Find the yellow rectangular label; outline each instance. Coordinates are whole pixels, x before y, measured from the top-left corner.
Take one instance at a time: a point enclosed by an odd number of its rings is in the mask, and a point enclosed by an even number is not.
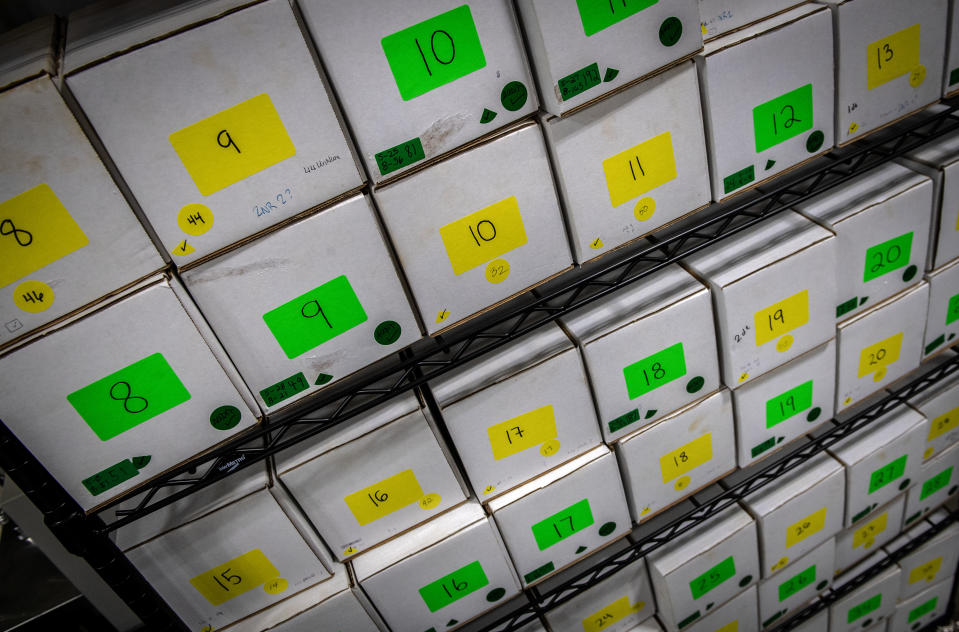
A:
[[[863,545],[869,548],[875,537],[884,532],[887,526],[888,518],[888,512],[884,512],[854,532],[853,549]]]
[[[296,150],[268,94],[263,93],[170,134],[169,141],[202,195],[207,196],[295,155]]]
[[[870,43],[867,48],[867,89],[871,90],[901,76],[916,70],[920,63],[920,25],[918,23]]]
[[[756,345],[760,346],[771,340],[795,329],[807,323],[809,319],[809,293],[808,288],[754,313],[754,321],[756,333]]]
[[[629,596],[623,596],[610,604],[591,614],[581,621],[585,632],[599,632],[635,613],[641,611],[645,604],[641,602],[635,607],[631,606],[629,600]]]
[[[860,356],[858,368],[858,377],[866,376],[886,367],[898,360],[903,336],[903,331],[862,349]]]
[[[677,177],[677,172],[670,131],[667,131],[606,159],[602,163],[611,203],[614,207],[633,199]]]
[[[89,240],[48,184],[41,184],[0,203],[0,260],[4,261],[0,269],[0,287],[5,286],[32,273],[88,244]]]
[[[823,529],[825,524],[825,520],[827,511],[827,507],[823,507],[786,528],[786,547],[789,548]]]
[[[360,526],[370,523],[420,500],[425,495],[411,468],[399,473],[346,496],[344,500]]]
[[[547,405],[491,426],[487,428],[494,459],[499,460],[558,437],[554,413],[552,405]]]
[[[913,569],[909,574],[909,583],[912,584],[925,580],[928,584],[934,581],[942,564],[942,557],[939,556]]]
[[[459,275],[527,243],[527,238],[516,196],[511,196],[443,226],[439,230],[442,240],[455,275]]]
[[[666,483],[709,461],[713,457],[711,438],[711,433],[707,433],[660,457],[660,464],[663,482]]]
[[[254,549],[227,562],[189,579],[192,586],[214,606],[219,605],[266,583],[270,580],[280,577],[280,573],[260,549]]]
[[[738,632],[738,619],[737,619],[721,627],[716,629],[715,632]]]
[[[957,407],[935,418],[931,421],[930,431],[926,440],[931,441],[944,434],[956,428],[959,423],[959,407]]]

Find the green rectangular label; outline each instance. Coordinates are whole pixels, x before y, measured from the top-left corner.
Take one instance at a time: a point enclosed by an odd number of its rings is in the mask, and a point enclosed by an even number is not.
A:
[[[608,422],[609,432],[615,432],[639,420],[640,418],[640,414],[638,409],[635,409]]]
[[[882,595],[880,593],[855,606],[848,611],[847,618],[847,623],[852,623],[863,616],[879,608],[881,604]]]
[[[100,439],[106,441],[189,400],[191,396],[179,378],[161,353],[155,353],[67,395],[66,399]]]
[[[727,194],[748,184],[755,180],[755,173],[754,166],[751,165],[743,169],[728,176],[723,179],[724,193]]]
[[[309,383],[302,372],[294,375],[264,389],[260,390],[260,394],[267,406],[272,406],[297,394],[309,388]]]
[[[810,585],[815,581],[816,575],[816,565],[814,564],[804,570],[778,586],[779,602],[784,601],[799,591]]]
[[[82,483],[92,496],[96,496],[132,478],[138,474],[138,471],[130,459],[126,459],[99,472],[88,478],[81,480]]]
[[[849,312],[853,310],[858,306],[859,302],[858,297],[854,297],[839,305],[836,309],[836,317],[839,318]]]
[[[588,500],[584,499],[531,526],[531,529],[539,550],[544,550],[572,535],[593,524],[594,520]]]
[[[813,381],[810,380],[766,401],[766,427],[770,428],[803,411],[809,409],[812,405],[812,397]]]
[[[955,294],[949,299],[946,320],[945,324],[948,325],[959,319],[959,294]]]
[[[554,571],[555,569],[554,563],[551,561],[543,565],[524,575],[524,580],[527,585],[546,575]]]
[[[489,584],[489,581],[479,561],[474,561],[451,573],[419,589],[420,595],[431,612],[435,612]]]
[[[949,86],[956,85],[954,84],[959,83],[959,68],[955,68],[950,71],[949,80]]]
[[[933,597],[933,598],[925,602],[919,606],[911,610],[908,615],[908,623],[911,623],[935,609],[937,605],[938,597]]]
[[[583,26],[585,35],[589,37],[647,8],[656,4],[659,0],[576,0]]]
[[[753,116],[756,154],[768,149],[813,128],[813,96],[811,82],[753,108]]]
[[[487,66],[482,47],[469,5],[465,4],[382,38],[381,45],[402,99],[408,101]]]
[[[935,493],[949,484],[953,470],[952,465],[935,476],[925,481],[921,487],[920,500],[924,500],[929,496]]]
[[[694,601],[697,600],[721,584],[728,579],[733,577],[736,573],[734,559],[731,555],[689,583]]]
[[[381,174],[384,176],[392,172],[417,162],[425,158],[425,154],[420,140],[418,137],[378,153],[374,156]]]
[[[868,492],[870,494],[874,492],[903,475],[905,468],[908,455],[904,455],[882,467],[876,470],[871,474]]]
[[[913,236],[913,232],[909,232],[868,248],[866,254],[864,268],[864,283],[907,265],[910,259]]]
[[[751,448],[751,457],[755,458],[764,452],[776,445],[776,437],[771,437],[759,444]]]
[[[351,285],[345,275],[341,275],[263,314],[263,320],[288,358],[293,359],[365,322],[368,318]]]
[[[564,102],[587,90],[600,84],[601,80],[597,62],[559,79],[558,85],[560,92],[561,98]]]
[[[634,399],[659,387],[685,375],[687,371],[682,343],[677,343],[625,367],[623,371],[629,399]]]

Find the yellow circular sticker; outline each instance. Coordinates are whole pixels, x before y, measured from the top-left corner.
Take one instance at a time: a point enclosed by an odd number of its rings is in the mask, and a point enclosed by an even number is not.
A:
[[[269,594],[274,595],[283,593],[288,588],[289,584],[287,580],[281,577],[265,582],[264,591]]]
[[[559,451],[560,447],[560,443],[558,439],[552,439],[545,442],[541,445],[540,451],[541,455],[545,457],[549,457],[555,455]]]
[[[885,367],[882,367],[875,371],[873,378],[874,381],[877,382],[881,381],[885,377],[887,372]]]
[[[923,456],[924,460],[930,458],[934,453],[934,448],[932,447],[928,447],[924,452]]]
[[[673,487],[677,490],[682,490],[686,488],[690,483],[692,479],[687,475],[685,475],[676,480]]]
[[[788,564],[788,557],[784,556],[770,569],[773,571],[777,570],[781,568],[782,568]]]
[[[649,507],[645,507],[641,512],[641,515],[646,515],[651,512],[651,509]]]
[[[214,629],[213,626],[208,624],[208,625],[203,626],[200,630],[200,632],[213,632]]]
[[[202,235],[211,229],[214,221],[213,213],[207,206],[200,203],[190,203],[181,208],[177,215],[177,223],[179,228],[188,235]]]
[[[853,134],[859,127],[857,123],[856,122],[852,122],[849,127],[848,130],[848,134]]]
[[[494,485],[488,485],[483,491],[484,496],[485,495],[491,493],[496,489]]]
[[[786,334],[779,339],[776,344],[776,349],[780,352],[784,352],[788,350],[792,345],[794,340],[790,334]]]
[[[425,510],[432,510],[437,508],[441,503],[441,496],[435,492],[427,495],[420,499],[419,504],[420,507]]]
[[[602,242],[601,238],[596,238],[595,240],[590,243],[590,248],[595,249],[600,249],[604,247],[604,243]]]
[[[924,82],[926,75],[926,70],[925,66],[920,64],[910,74],[909,79],[909,83],[912,87],[917,88]]]
[[[344,551],[344,555],[347,556],[353,555],[359,552],[355,547],[351,546],[348,546]]]
[[[848,405],[852,403],[853,401],[854,400],[850,397],[846,397],[843,403],[844,405]]]
[[[34,313],[39,313],[44,311],[50,307],[54,300],[54,293],[51,287],[45,283],[31,280],[20,283],[14,290],[13,299],[16,306],[25,312]]]
[[[738,379],[738,382],[741,383],[748,379],[750,374],[743,372]]]
[[[652,197],[642,197],[636,204],[634,208],[634,215],[638,221],[645,221],[652,217],[656,204]]]
[[[486,266],[485,276],[488,281],[495,284],[503,281],[508,277],[510,270],[510,263],[504,259],[495,259]]]

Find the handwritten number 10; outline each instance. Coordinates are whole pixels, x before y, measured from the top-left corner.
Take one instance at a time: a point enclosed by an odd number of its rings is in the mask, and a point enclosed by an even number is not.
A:
[[[443,65],[447,65],[453,62],[455,58],[455,45],[453,39],[449,33],[443,30],[435,30],[430,37],[430,50],[435,61]],[[450,49],[449,58],[445,60],[440,58],[435,47],[437,34],[444,36],[448,41]],[[432,71],[426,56],[418,39],[415,38],[414,41],[429,75],[432,76]]]

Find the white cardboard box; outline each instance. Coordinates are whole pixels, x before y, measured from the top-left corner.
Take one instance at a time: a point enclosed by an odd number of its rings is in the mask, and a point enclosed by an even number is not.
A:
[[[556,173],[558,186],[569,223],[574,256],[578,262],[587,261],[655,230],[707,205],[711,199],[698,83],[694,63],[686,63],[618,93],[577,113],[562,118],[554,117],[544,118],[543,125]]]
[[[900,493],[891,501],[871,514],[868,519],[844,530],[836,536],[836,548],[835,569],[837,574],[842,573],[896,537],[899,533],[902,523],[906,493]]]
[[[829,620],[829,612],[828,608],[823,608],[814,615],[794,628],[791,632],[821,632],[828,630]]]
[[[207,625],[217,629],[271,605],[330,577],[330,572],[315,555],[299,534],[268,490],[263,489],[126,551],[126,555],[182,620],[195,630]]]
[[[529,586],[573,563],[588,551],[593,552],[629,533],[631,525],[626,501],[614,456],[606,446],[599,446],[575,459],[517,488],[490,501],[488,508],[506,544],[523,586]]]
[[[897,606],[894,614],[890,620],[890,630],[918,630],[929,625],[942,616],[948,613],[953,584],[952,577],[924,590],[910,599],[901,601]]]
[[[836,346],[834,340],[830,341],[769,372],[764,374],[733,391],[737,445],[737,462],[741,468],[764,458],[787,445],[793,440],[816,429],[833,417],[834,407]]]
[[[407,170],[412,165],[440,156],[491,131],[536,111],[537,100],[512,7],[504,0],[462,4],[456,0],[409,0],[402,3],[342,2],[331,0],[303,0],[298,3],[344,109],[369,174],[377,182]]]
[[[783,477],[748,495],[741,501],[743,506],[756,520],[759,534],[759,546],[763,577],[770,577],[841,531],[843,520],[845,474],[840,463],[825,453],[820,453]],[[736,483],[749,473],[744,472],[729,477],[724,481],[727,485]]]
[[[836,276],[837,294],[836,319],[845,319],[921,281],[927,254],[933,202],[933,184],[930,178],[919,175],[897,164],[888,163],[793,207],[800,212],[834,232],[837,238],[838,263]]]
[[[757,531],[755,522],[744,510],[733,504],[703,522],[673,538],[670,542],[651,552],[646,559],[657,602],[658,616],[664,626],[672,630],[685,627],[697,619],[711,613],[715,608],[757,582],[759,575],[759,560],[757,550]],[[649,533],[671,516],[671,512],[640,527],[638,534]],[[692,503],[684,503],[673,510],[678,514],[692,509]]]
[[[93,508],[256,424],[258,413],[255,402],[198,311],[177,281],[156,275],[125,293],[100,303],[39,336],[7,351],[0,362],[0,418],[84,509]]]
[[[930,237],[930,245],[926,265],[926,271],[941,267],[959,256],[959,132],[952,132],[922,146],[901,159],[901,163],[933,179],[934,186],[933,203],[933,215]]]
[[[925,419],[915,411],[905,406],[899,406],[869,424],[868,431],[858,431],[828,448],[829,453],[842,463],[846,470],[846,494],[844,526],[848,527],[861,522],[878,508],[918,481],[928,425]]]
[[[720,384],[712,311],[708,289],[678,266],[669,266],[559,319],[562,324],[582,350],[596,403],[604,440],[612,441],[719,388]]]
[[[900,571],[897,565],[893,565],[848,594],[834,602],[829,609],[830,613],[829,632],[855,632],[881,621],[894,613],[899,593]],[[886,555],[882,551],[878,551],[858,566],[859,571],[879,563]],[[854,569],[835,582],[833,586],[834,590],[843,586],[851,579],[857,575],[858,571]]]
[[[917,410],[930,422],[929,431],[926,439],[927,443],[923,455],[926,460],[959,441],[959,375],[955,374],[941,381],[917,396],[907,400],[908,404]]]
[[[701,82],[713,197],[716,201],[763,181],[827,151],[833,144],[833,114],[834,102],[833,79],[832,18],[827,9],[814,5],[804,5],[709,42],[697,60]]]
[[[836,144],[843,144],[895,121],[937,100],[941,93],[941,81],[946,44],[947,0],[929,0],[918,4],[906,3],[896,0],[827,0],[832,9],[835,26],[836,82]]]
[[[700,21],[703,38],[708,41],[732,31],[738,30],[755,22],[802,3],[795,0],[769,0],[759,3],[749,0],[699,0]]]
[[[225,253],[182,273],[184,281],[265,410],[275,410],[316,391],[318,387],[334,382],[420,338],[421,333],[367,197],[358,195]]]
[[[729,237],[686,258],[684,262],[693,273],[704,279],[712,290],[724,384],[734,388],[826,342],[834,336],[835,276],[837,257],[837,241],[833,234],[791,210],[786,210],[776,216]]]
[[[0,169],[0,218],[0,256],[4,260],[0,281],[3,292],[0,302],[0,346],[5,346],[31,332],[144,277],[161,269],[165,264],[54,85],[53,20],[4,34],[0,47],[0,58],[22,64],[0,68],[0,86],[20,82],[0,92]]]
[[[949,17],[947,35],[947,46],[943,76],[942,97],[954,95],[959,88],[959,14],[957,10],[955,0],[949,0]]]
[[[655,614],[656,606],[644,558],[639,558],[620,569],[614,574],[593,584],[585,591],[545,613],[545,617],[553,632],[634,632],[636,625],[647,620]],[[539,587],[541,594],[546,593],[569,581],[595,564],[596,560],[589,558],[544,581]],[[616,550],[626,550],[631,545],[624,539],[615,543],[603,552],[603,557]]]
[[[959,556],[959,524],[952,524],[923,544],[918,549],[899,560],[898,565],[902,571],[901,576],[900,599],[905,600],[938,582],[946,581],[953,576]],[[923,521],[891,542],[886,548],[890,552],[899,548],[914,537],[931,528],[929,522]],[[939,511],[929,516],[930,521],[942,519]]]
[[[929,291],[928,283],[923,282],[915,287],[905,290],[859,314],[839,323],[836,334],[838,350],[837,370],[836,411],[840,412],[901,377],[919,366]]]
[[[445,374],[430,384],[448,430],[476,495],[483,503],[600,444],[601,436],[581,356],[558,326],[550,324],[500,349]]]
[[[540,94],[543,98],[542,108],[555,115],[567,113],[621,86],[629,84],[702,49],[702,37],[697,28],[699,17],[696,0],[676,0],[666,3],[650,0],[617,4],[593,0],[586,0],[573,3],[556,3],[549,0],[521,0],[518,4]]]
[[[959,491],[959,446],[952,446],[922,464],[920,472],[917,476],[916,484],[908,490],[904,515],[903,528],[908,528],[914,522],[944,503]]]
[[[433,429],[414,397],[410,395],[396,398],[307,442],[300,444],[275,456],[279,479],[299,503],[337,559],[341,561],[386,540],[463,502],[466,497],[463,487]]]
[[[614,448],[617,455],[633,520],[638,523],[646,520],[677,502],[714,482],[736,468],[731,400],[728,389],[723,388],[619,439]]]
[[[329,94],[288,1],[272,0],[223,15],[235,2],[194,5],[134,24],[116,24],[116,12],[104,16],[94,7],[72,16],[64,60],[65,82],[167,251],[178,266],[196,260],[357,187],[363,182]],[[136,5],[149,12],[151,2]]]
[[[929,273],[925,277],[929,285],[929,301],[923,346],[923,358],[956,344],[955,338],[959,331],[959,259]]]
[[[827,588],[832,581],[835,561],[835,539],[830,538],[800,558],[796,559],[774,577],[763,580],[758,584],[759,618],[762,628],[767,628],[787,617],[789,613],[794,612]]]
[[[541,129],[534,123],[526,123],[390,185],[375,190],[374,196],[428,332],[433,334],[549,278],[572,265]]]
[[[428,628],[444,629],[473,618],[498,605],[505,598],[511,598],[520,593],[520,586],[501,538],[479,503],[471,502],[462,505],[353,560],[352,566],[358,582],[393,632],[420,632]]]
[[[758,593],[755,587],[751,586],[732,599],[714,610],[709,615],[682,628],[682,632],[717,632],[758,630]]]

